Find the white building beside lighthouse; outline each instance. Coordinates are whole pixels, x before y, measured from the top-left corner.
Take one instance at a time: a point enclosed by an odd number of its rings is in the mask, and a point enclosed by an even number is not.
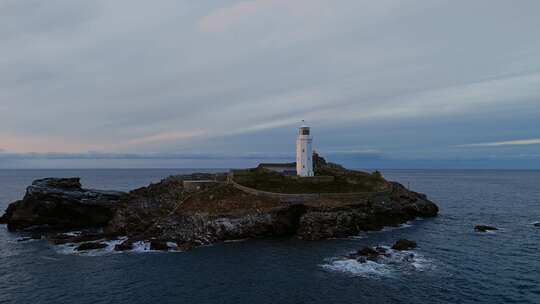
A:
[[[296,167],[297,175],[305,177],[310,176],[314,176],[313,166],[313,162],[312,155],[313,157],[312,144],[313,139],[310,134],[310,129],[307,125],[303,124],[299,129],[296,145]]]

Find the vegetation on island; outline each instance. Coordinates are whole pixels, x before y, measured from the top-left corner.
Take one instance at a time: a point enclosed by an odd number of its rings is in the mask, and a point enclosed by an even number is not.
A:
[[[304,177],[292,176],[273,171],[260,166],[256,168],[235,171],[234,177],[234,181],[241,185],[263,191],[294,194],[305,193],[343,193],[376,192],[389,189],[389,184],[378,171],[371,173],[366,172],[349,170],[337,164],[329,163],[323,158],[314,153],[313,157],[315,177]]]

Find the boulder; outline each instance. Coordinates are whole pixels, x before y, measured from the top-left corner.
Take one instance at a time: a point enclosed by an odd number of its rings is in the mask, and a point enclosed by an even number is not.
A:
[[[107,244],[99,242],[87,242],[79,245],[75,250],[80,251],[92,250],[101,249],[107,247]]]
[[[169,245],[168,247],[167,242],[155,240],[152,240],[150,243],[150,250],[163,251],[168,251],[169,249]]]
[[[499,229],[493,226],[483,225],[476,225],[474,228],[475,231],[480,232],[484,232],[497,230]]]
[[[354,259],[361,263],[364,263],[368,261],[377,261],[380,257],[380,256],[385,254],[385,251],[378,250],[371,247],[365,247],[349,255],[349,258]]]
[[[540,222],[535,222],[534,221],[533,226],[538,227],[540,227]]]
[[[396,242],[392,247],[392,249],[400,251],[405,250],[413,249],[417,247],[417,243],[414,241],[409,240],[405,239],[401,239],[397,241]]]
[[[118,203],[126,193],[114,191],[105,191],[86,189],[82,189],[79,178],[46,178],[34,181],[27,189],[23,199],[10,204],[0,221],[7,224],[9,231],[36,228],[48,230],[61,229],[75,229],[91,227],[101,227],[107,224],[112,217]]]
[[[186,251],[194,248],[195,246],[196,248],[196,244],[195,244],[191,242],[187,242],[181,243],[183,242],[177,242],[177,250],[182,251]]]
[[[119,244],[115,245],[114,250],[117,251],[128,251],[133,249],[133,241],[129,239]]]

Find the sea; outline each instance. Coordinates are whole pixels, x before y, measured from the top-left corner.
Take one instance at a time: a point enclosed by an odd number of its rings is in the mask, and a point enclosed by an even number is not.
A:
[[[540,171],[480,170],[382,170],[383,175],[388,179],[400,182],[416,191],[425,193],[440,206],[440,215],[436,218],[416,220],[397,227],[387,227],[381,231],[364,233],[349,238],[314,241],[291,239],[241,240],[197,248],[186,252],[155,252],[142,248],[124,254],[105,249],[92,253],[76,253],[61,246],[53,246],[44,240],[24,241],[19,234],[8,232],[5,226],[0,226],[0,303],[265,303],[540,303],[540,228],[533,225],[540,220]],[[0,210],[5,209],[9,203],[22,197],[27,186],[36,178],[80,176],[85,188],[128,190],[156,182],[169,175],[203,171],[182,169],[160,170],[112,170],[0,170]],[[418,248],[407,252],[394,252],[383,262],[361,263],[345,256],[365,246],[382,246],[387,248],[402,237],[418,242]],[[478,224],[495,225],[499,230],[486,233],[475,232],[473,227]]]

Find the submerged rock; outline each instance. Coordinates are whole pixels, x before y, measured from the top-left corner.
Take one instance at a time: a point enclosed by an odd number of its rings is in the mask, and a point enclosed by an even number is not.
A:
[[[364,247],[364,248],[356,252],[356,254],[354,255],[356,258],[360,257],[364,258],[368,260],[376,261],[379,257],[381,253],[374,249],[370,247]]]
[[[417,247],[417,243],[414,241],[409,240],[405,239],[401,239],[397,241],[396,242],[392,247],[392,249],[400,251],[405,250],[413,249]]]
[[[540,227],[540,222],[535,222],[534,221],[533,226],[538,227]]]
[[[124,192],[83,189],[78,178],[47,178],[34,181],[27,189],[23,199],[10,205],[0,220],[1,223],[6,223],[10,231],[38,227],[43,230],[60,229],[72,229],[103,226],[112,218],[116,205],[125,194]]]
[[[163,251],[167,251],[170,249],[167,243],[167,242],[155,240],[151,240],[153,241],[150,241],[150,250]]]
[[[479,232],[483,232],[499,230],[497,227],[485,225],[476,225],[474,228],[475,231]]]
[[[389,254],[386,248],[379,246],[375,247],[365,247],[351,254],[346,258],[351,259],[356,259],[359,263],[364,263],[368,261],[379,262],[380,258],[389,256]]]
[[[74,250],[79,251],[93,250],[105,248],[108,246],[106,243],[96,242],[86,242],[88,243],[83,243]]]
[[[134,241],[129,239],[128,239],[119,244],[115,245],[114,250],[117,251],[128,251],[133,249],[133,247]]]

